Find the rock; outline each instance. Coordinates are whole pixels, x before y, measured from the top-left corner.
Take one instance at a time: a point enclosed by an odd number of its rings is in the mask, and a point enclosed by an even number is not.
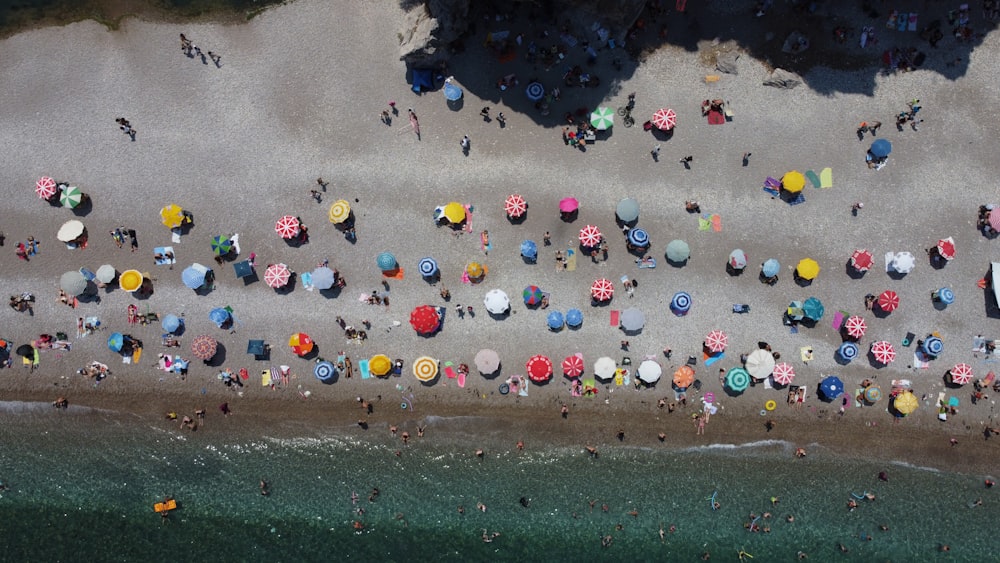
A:
[[[721,53],[717,56],[716,68],[719,72],[736,75],[738,71],[736,64],[737,61],[740,56],[740,53],[736,51],[731,51],[727,52]]]
[[[400,60],[419,66],[430,66],[447,58],[448,54],[444,48],[464,34],[471,20],[469,16],[470,0],[430,0],[417,5],[407,13],[403,29],[400,33]]]
[[[802,83],[801,79],[794,74],[779,68],[775,70],[769,78],[763,81],[763,85],[784,89],[791,89],[801,84]]]

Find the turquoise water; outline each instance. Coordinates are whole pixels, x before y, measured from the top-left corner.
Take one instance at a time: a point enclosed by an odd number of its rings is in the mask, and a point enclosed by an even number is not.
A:
[[[837,543],[844,543],[853,559],[906,560],[935,556],[938,543],[948,543],[954,560],[997,561],[992,534],[1000,511],[995,490],[984,490],[981,476],[952,475],[895,464],[880,465],[825,457],[821,446],[813,446],[809,458],[794,460],[787,443],[773,442],[682,450],[605,447],[595,460],[576,449],[516,452],[507,443],[488,446],[483,461],[469,454],[471,439],[458,429],[478,426],[467,420],[429,419],[426,439],[412,439],[409,447],[381,432],[366,434],[370,442],[359,441],[352,429],[274,428],[272,434],[300,438],[248,437],[219,432],[210,425],[225,422],[210,414],[205,431],[183,433],[167,423],[151,426],[132,417],[77,408],[59,413],[46,404],[0,403],[0,476],[9,487],[0,497],[0,534],[6,546],[0,557],[4,561],[53,560],[135,561],[209,557],[225,561],[434,560],[457,561],[622,558],[691,561],[709,550],[713,560],[734,560],[742,547],[758,561],[792,560],[801,549],[814,561],[842,556]],[[749,513],[773,512],[769,533],[752,533],[743,528]],[[152,504],[167,495],[177,498],[181,506],[166,523],[152,511]],[[845,507],[851,492],[877,494],[852,512]],[[257,482],[264,476],[271,484],[271,496],[260,496]],[[501,533],[491,544],[481,541],[482,530]],[[721,507],[713,511],[708,498],[716,491]],[[612,535],[612,546],[601,548],[600,535]],[[677,528],[660,541],[659,526]],[[374,486],[381,490],[375,503],[366,499]],[[878,482],[877,473],[887,469],[890,482]],[[984,505],[970,508],[967,504],[981,497]],[[361,498],[355,506],[349,498],[354,490]],[[485,514],[475,509],[478,501],[488,506]],[[355,519],[364,523],[364,530],[353,529]],[[858,534],[872,534],[873,541],[858,539]],[[779,496],[779,505],[771,507],[770,496]]]

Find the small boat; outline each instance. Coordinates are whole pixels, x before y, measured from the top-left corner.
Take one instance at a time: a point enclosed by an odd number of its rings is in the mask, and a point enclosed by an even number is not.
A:
[[[177,509],[177,503],[175,499],[171,498],[167,498],[164,502],[158,502],[153,505],[154,511],[158,513],[163,514],[167,513],[173,510]]]

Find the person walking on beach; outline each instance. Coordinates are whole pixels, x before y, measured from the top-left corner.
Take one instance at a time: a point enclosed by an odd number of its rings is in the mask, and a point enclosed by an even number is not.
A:
[[[418,119],[415,113],[412,108],[408,108],[409,119],[411,126],[420,141],[420,131]]]
[[[655,161],[653,162],[658,162],[658,158],[660,153],[661,147],[658,143],[650,152],[653,160]]]
[[[503,113],[504,112],[499,112],[496,118],[497,121],[500,127],[501,128],[505,128],[506,124],[506,119]]]
[[[464,135],[460,143],[462,150],[464,154],[468,155],[471,147],[471,142],[468,136]]]
[[[484,121],[488,123],[490,120],[490,109],[488,105],[481,110],[480,115],[483,117]]]
[[[314,189],[309,191],[311,196],[317,203],[321,203],[322,199],[322,194],[317,190]]]
[[[208,51],[207,55],[210,58],[217,68],[221,68],[221,56],[220,56],[212,51]]]

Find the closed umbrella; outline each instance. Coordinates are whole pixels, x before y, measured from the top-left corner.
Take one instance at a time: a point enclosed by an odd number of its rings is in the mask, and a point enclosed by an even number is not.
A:
[[[334,376],[336,372],[335,366],[330,361],[323,360],[316,363],[314,367],[314,376],[319,380],[323,382],[330,381]]]
[[[918,408],[919,403],[915,396],[912,392],[907,391],[897,395],[893,402],[893,408],[903,416],[910,414]]]
[[[816,261],[810,258],[804,258],[798,263],[796,269],[797,274],[802,278],[806,280],[814,280],[820,271],[820,266]]]
[[[616,206],[616,215],[619,221],[626,223],[630,223],[638,219],[640,209],[638,201],[632,198],[624,198],[619,201]]]
[[[62,290],[71,296],[75,297],[81,295],[86,291],[88,283],[86,277],[78,270],[65,272],[60,279],[60,286]]]
[[[614,286],[612,282],[604,277],[594,282],[591,287],[591,295],[594,300],[599,301],[609,301],[613,296],[614,290]]]
[[[730,253],[728,264],[735,270],[743,270],[747,265],[747,255],[742,249],[735,249]]]
[[[651,124],[659,130],[668,131],[675,127],[677,118],[676,114],[672,109],[666,108],[661,108],[654,113],[651,119]]]
[[[173,333],[177,331],[181,327],[182,323],[181,319],[177,316],[172,314],[166,314],[161,321],[161,325],[164,331],[169,333]]]
[[[866,249],[859,249],[854,251],[850,260],[851,266],[859,272],[866,272],[874,265],[874,259],[872,253]]]
[[[288,343],[293,353],[299,356],[304,356],[311,352],[314,347],[314,343],[310,336],[304,333],[295,333],[291,335]]]
[[[395,257],[392,253],[386,252],[382,252],[377,256],[376,261],[377,265],[382,272],[391,272],[397,268],[397,262]]]
[[[264,278],[265,283],[270,287],[276,289],[284,287],[289,283],[291,275],[290,269],[283,263],[269,265],[265,271]]]
[[[521,256],[530,260],[537,260],[537,246],[535,242],[531,240],[525,240],[521,242],[520,250]]]
[[[418,269],[421,275],[425,277],[431,277],[438,273],[439,269],[437,261],[430,257],[425,257],[420,260],[418,264]]]
[[[207,335],[200,335],[192,340],[191,349],[193,355],[197,358],[206,361],[211,359],[216,355],[218,343],[215,339]]]
[[[692,367],[686,364],[679,367],[674,373],[672,379],[673,385],[679,389],[685,389],[693,384],[695,377],[695,373]]]
[[[842,381],[836,376],[828,376],[821,381],[819,388],[819,390],[827,400],[832,400],[837,398],[844,393],[844,386]]]
[[[713,330],[707,334],[704,342],[705,346],[713,353],[723,352],[726,348],[728,344],[728,337],[722,330]]]
[[[572,308],[567,311],[565,317],[566,324],[571,327],[578,327],[582,325],[583,319],[583,314],[581,310],[576,308]]]
[[[848,362],[854,359],[859,354],[859,349],[856,343],[848,341],[845,341],[839,346],[838,353],[841,358]]]
[[[896,254],[892,262],[892,268],[897,272],[903,274],[909,273],[915,267],[915,257],[909,252],[901,252]]]
[[[762,265],[762,274],[766,277],[770,278],[778,275],[780,271],[780,263],[775,259],[767,259]]]
[[[844,325],[846,334],[853,338],[859,339],[864,336],[867,327],[864,318],[856,315],[852,315],[846,320]]]
[[[887,157],[891,152],[891,142],[884,138],[879,138],[873,142],[869,150],[873,157],[879,159]]]
[[[488,292],[484,299],[484,305],[488,312],[495,315],[500,315],[506,313],[510,308],[510,302],[506,293],[498,289],[493,289]]]
[[[525,287],[522,293],[525,305],[532,306],[540,304],[544,296],[543,291],[537,286],[531,285],[526,287]]]
[[[439,369],[438,360],[428,356],[422,356],[415,360],[412,367],[414,377],[421,382],[427,382],[431,381],[438,375]]]
[[[973,370],[967,363],[958,363],[949,372],[951,383],[958,385],[964,385],[970,383],[973,378]]]
[[[819,321],[823,316],[825,309],[821,301],[814,297],[810,297],[803,303],[802,308],[804,316],[814,321]]]
[[[221,329],[225,324],[231,320],[231,314],[226,308],[213,308],[209,313],[209,319]]]
[[[793,366],[792,366],[786,362],[783,362],[775,365],[772,375],[774,382],[779,385],[790,385],[794,379],[795,373]]]
[[[595,377],[603,381],[605,381],[613,378],[617,370],[617,365],[614,359],[605,356],[598,358],[594,365],[594,373]]]
[[[351,211],[350,203],[342,199],[334,202],[331,206],[328,212],[328,218],[332,224],[340,224],[347,220],[350,217]]]
[[[638,377],[640,380],[648,384],[656,383],[662,377],[662,368],[660,364],[653,360],[644,360],[639,366],[637,371]]]
[[[335,273],[331,268],[324,266],[319,266],[313,270],[311,274],[313,286],[320,290],[326,290],[332,288],[335,282]]]
[[[560,200],[558,207],[560,212],[564,214],[573,213],[579,209],[579,203],[577,199],[573,197],[568,197]]]
[[[613,121],[614,111],[608,107],[599,107],[591,113],[590,120],[591,125],[597,130],[607,130],[613,126]]]
[[[666,248],[665,257],[670,261],[676,263],[682,263],[689,259],[690,255],[690,249],[689,244],[682,240],[676,239],[669,242]]]
[[[898,308],[900,302],[897,292],[890,290],[886,290],[880,294],[877,300],[878,307],[883,311],[887,313],[894,311]]]
[[[734,392],[739,393],[743,392],[749,387],[750,375],[747,370],[739,367],[734,367],[729,370],[726,375],[724,381],[725,387]]]
[[[602,232],[594,225],[586,225],[579,233],[579,240],[581,245],[585,247],[595,247],[599,246],[602,238]]]
[[[114,280],[117,275],[116,269],[112,265],[105,264],[98,268],[95,274],[98,281],[105,284],[110,283]]]
[[[644,314],[637,308],[630,308],[623,311],[620,318],[621,328],[627,332],[633,332],[641,330],[644,326],[645,320]]]
[[[570,378],[575,378],[581,376],[584,371],[584,362],[582,354],[577,353],[565,358],[562,363],[562,367],[564,375]]]
[[[69,186],[64,188],[60,195],[60,202],[63,207],[73,209],[80,205],[83,199],[83,192],[77,187],[73,186]]]
[[[190,289],[197,289],[204,285],[208,269],[198,264],[194,264],[182,271],[182,281],[184,285]]]
[[[440,316],[437,308],[429,305],[422,305],[417,307],[411,312],[410,319],[410,324],[418,334],[432,334],[440,328]]]
[[[500,361],[498,353],[491,349],[481,349],[476,355],[474,361],[477,369],[483,374],[493,374],[500,368]]]
[[[552,330],[558,330],[562,329],[565,323],[564,317],[562,313],[558,311],[551,311],[547,317],[547,323],[548,327]]]
[[[888,365],[896,358],[896,354],[893,345],[886,341],[877,341],[872,344],[871,351],[873,357],[875,361],[883,365]]]
[[[527,208],[527,204],[524,198],[518,194],[512,194],[507,197],[504,204],[504,208],[505,212],[509,217],[516,218],[523,216],[526,212]]]
[[[939,240],[936,247],[939,255],[946,260],[952,260],[955,256],[955,244],[952,236],[944,239]]]
[[[275,231],[284,239],[291,239],[300,234],[300,222],[297,217],[290,215],[284,215],[275,223]]]
[[[797,193],[801,192],[805,185],[805,176],[799,172],[794,170],[786,173],[782,178],[781,183],[783,189],[791,193]]]
[[[773,371],[775,365],[775,361],[773,355],[770,351],[763,349],[757,349],[749,354],[745,363],[745,368],[752,377],[759,380],[767,378]]]
[[[526,362],[526,368],[529,379],[534,382],[544,382],[551,378],[553,366],[551,360],[547,357],[543,355],[535,355]]]
[[[638,228],[634,228],[629,230],[627,238],[629,243],[633,246],[643,248],[648,247],[650,243],[648,235],[645,230]]]
[[[925,354],[932,356],[939,356],[943,351],[943,342],[939,337],[930,336],[924,340],[921,347]]]

